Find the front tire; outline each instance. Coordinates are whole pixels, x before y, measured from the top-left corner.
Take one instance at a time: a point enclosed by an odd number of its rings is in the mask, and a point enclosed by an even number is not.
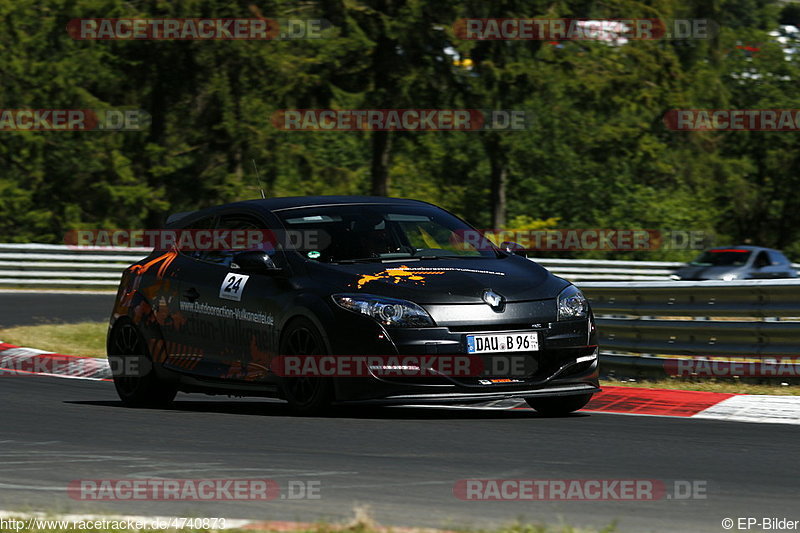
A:
[[[174,399],[177,393],[177,388],[173,385],[164,382],[156,376],[152,361],[143,337],[132,323],[127,322],[113,329],[108,348],[108,359],[111,364],[114,384],[118,395],[124,405],[130,407],[137,407],[160,408],[167,407]]]
[[[581,409],[591,400],[593,393],[586,394],[545,398],[526,398],[526,401],[530,407],[536,410],[540,414],[544,416],[551,417],[564,416]]]
[[[327,411],[330,407],[333,396],[333,387],[330,379],[319,377],[304,376],[283,379],[281,385],[283,396],[288,402],[291,408],[296,414],[309,415],[321,414]],[[286,329],[282,337],[280,345],[280,354],[284,356],[313,355],[325,355],[327,351],[322,336],[314,324],[306,318],[297,318],[292,321]]]

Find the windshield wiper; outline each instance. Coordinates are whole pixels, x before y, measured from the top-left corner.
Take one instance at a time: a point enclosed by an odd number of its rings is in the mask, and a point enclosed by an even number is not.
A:
[[[332,263],[344,264],[378,262],[385,262],[429,260],[454,259],[473,258],[486,259],[486,256],[449,255],[423,254],[419,255],[411,254],[388,254],[382,257],[349,258],[329,261]]]
[[[424,255],[414,255],[413,258],[418,259],[437,259],[435,260],[444,259],[487,259],[491,257],[480,255],[430,255],[426,254]],[[497,256],[493,257],[497,259]]]
[[[405,259],[407,258],[394,258],[372,257],[366,257],[364,258],[351,258],[335,260],[332,260],[331,263],[345,264],[356,263],[381,262],[390,260]]]

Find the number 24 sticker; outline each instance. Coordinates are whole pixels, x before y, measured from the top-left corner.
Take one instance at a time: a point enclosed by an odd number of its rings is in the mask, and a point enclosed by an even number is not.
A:
[[[241,301],[241,295],[250,276],[241,274],[230,273],[226,275],[220,288],[219,298],[237,301]]]

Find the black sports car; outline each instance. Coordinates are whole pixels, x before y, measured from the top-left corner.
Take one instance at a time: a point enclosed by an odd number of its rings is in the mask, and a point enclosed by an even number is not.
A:
[[[542,414],[563,414],[582,408],[598,389],[598,351],[593,317],[588,302],[577,288],[524,257],[475,238],[476,230],[449,212],[422,201],[377,197],[329,196],[280,198],[238,202],[169,217],[167,230],[222,243],[216,246],[187,246],[182,238],[130,267],[123,273],[108,333],[107,347],[117,390],[125,405],[156,406],[170,403],[177,391],[284,398],[297,412],[316,412],[336,403],[465,403],[521,397]],[[243,246],[226,245],[225,237],[243,231],[271,237],[258,242],[247,240]],[[460,371],[439,362],[462,358]],[[335,365],[345,359],[368,361],[360,366]],[[324,358],[333,359],[334,365],[323,366]]]

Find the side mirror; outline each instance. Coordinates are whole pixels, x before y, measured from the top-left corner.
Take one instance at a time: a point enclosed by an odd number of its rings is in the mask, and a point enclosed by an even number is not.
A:
[[[240,252],[234,255],[230,266],[232,270],[239,270],[243,272],[257,274],[269,274],[281,272],[281,268],[277,267],[271,257],[265,251],[258,250]]]
[[[521,256],[526,257],[526,251],[524,247],[520,244],[515,242],[509,241],[505,241],[500,244],[500,248],[504,251],[508,253]]]

